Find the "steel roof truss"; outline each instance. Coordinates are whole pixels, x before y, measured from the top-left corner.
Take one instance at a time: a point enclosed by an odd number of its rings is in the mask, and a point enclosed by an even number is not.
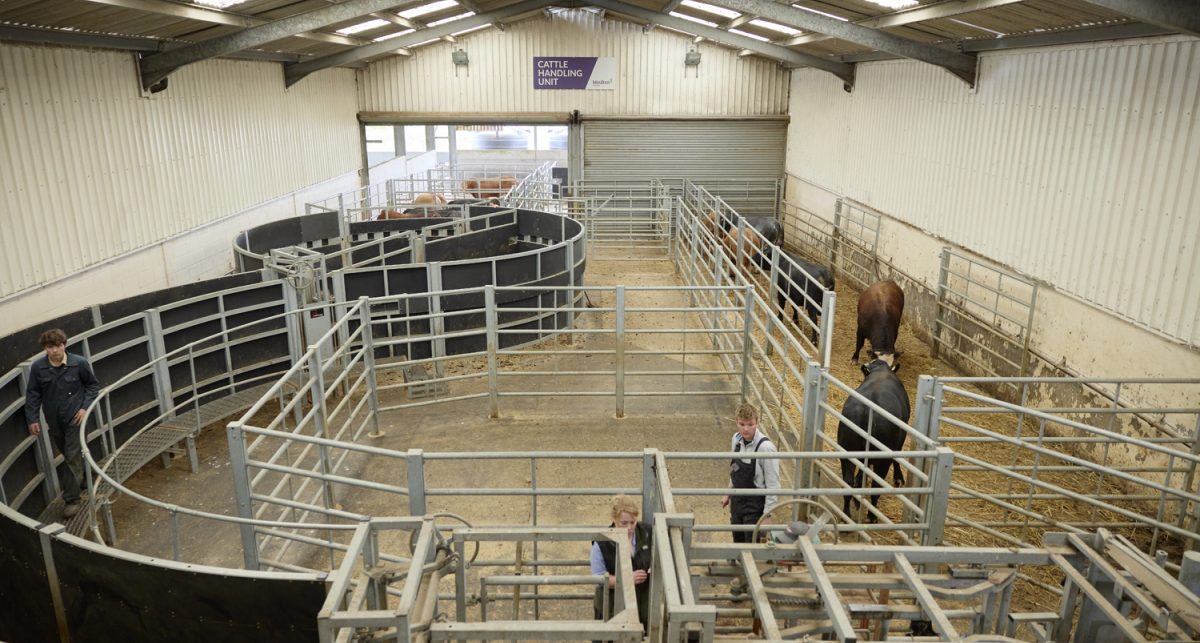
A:
[[[201,22],[242,27],[252,27],[268,23],[270,20],[226,11],[160,0],[85,0],[93,3],[188,19]],[[323,42],[354,46],[364,44],[361,40],[335,34],[313,32],[296,34],[297,37]]]
[[[939,3],[921,6],[905,11],[853,21],[856,25],[876,29],[901,26],[959,15],[1018,3],[1025,0],[948,0]],[[795,46],[828,40],[830,36],[820,33],[806,33],[778,42],[785,46]]]
[[[667,15],[617,0],[589,0],[589,4],[639,19],[649,23],[656,23],[681,31],[698,35],[709,40],[740,49],[746,49],[768,58],[774,59],[793,66],[809,66],[832,73],[842,79],[848,88],[853,86],[854,70],[852,66],[822,57],[796,51],[683,19]]]
[[[1195,0],[1084,0],[1085,2],[1117,12],[1140,21],[1194,36],[1200,36],[1200,3]]]
[[[311,73],[327,68],[354,63],[430,40],[437,39],[467,29],[497,22],[525,13],[538,10],[552,4],[554,0],[525,0],[516,4],[420,30],[381,42],[375,42],[342,52],[291,65],[285,65],[285,86],[291,86]]]
[[[941,67],[973,86],[976,82],[977,64],[976,56],[910,40],[885,32],[799,9],[787,4],[766,0],[706,0],[711,4],[746,13],[751,13],[772,21],[795,27],[828,35],[846,41]]]
[[[143,57],[139,62],[139,70],[143,89],[150,89],[178,68],[188,64],[260,46],[267,43],[314,30],[379,11],[401,4],[401,0],[348,0],[345,2],[305,13],[280,19],[234,33]]]

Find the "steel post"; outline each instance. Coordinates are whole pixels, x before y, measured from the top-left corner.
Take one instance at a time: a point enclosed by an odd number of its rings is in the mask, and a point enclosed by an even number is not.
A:
[[[950,256],[950,247],[943,247],[941,255],[936,298],[936,312],[932,336],[931,353],[934,360],[939,358],[941,339],[941,328],[944,323],[944,309],[946,305],[946,292],[948,281]]]
[[[744,303],[743,318],[743,345],[741,371],[741,401],[746,402],[749,391],[749,374],[750,366],[753,356],[753,322],[754,308],[753,285],[747,285],[743,290],[742,294]]]
[[[803,421],[804,431],[801,442],[801,451],[810,453],[818,451],[817,444],[817,437],[823,430],[823,415],[820,408],[824,392],[822,385],[824,375],[819,364],[814,361],[809,361],[806,365],[803,395]],[[813,488],[817,486],[813,473],[816,464],[811,460],[805,459],[800,461],[799,482],[800,488]]]
[[[489,396],[489,418],[498,418],[498,358],[497,354],[499,347],[498,341],[497,314],[495,296],[495,286],[487,285],[484,290],[487,363],[488,386]]]
[[[941,446],[936,449],[938,453],[935,467],[930,477],[930,486],[933,490],[928,499],[925,510],[925,518],[926,530],[921,544],[927,546],[939,546],[943,544],[946,517],[954,456],[954,452],[948,447]]]
[[[434,369],[437,379],[444,378],[444,359],[447,355],[445,337],[445,320],[443,316],[442,296],[441,292],[443,288],[441,262],[429,262],[427,266],[430,324],[430,332],[433,338],[431,347],[433,356],[435,358]]]
[[[312,416],[314,427],[313,436],[331,439],[327,425],[327,411],[325,397],[326,393],[320,352],[316,346],[311,346],[308,353],[309,357],[308,363],[309,377],[313,384],[310,389],[311,403],[315,410]],[[332,472],[333,468],[330,463],[329,448],[326,444],[318,444],[323,502],[326,509],[332,508],[335,503],[332,496],[333,492],[328,477]]]
[[[246,448],[243,424],[236,422],[232,422],[227,425],[227,438],[231,469],[233,477],[237,515],[244,519],[251,519],[253,515]],[[242,543],[245,569],[259,570],[259,555],[254,525],[243,522],[238,524]]]
[[[361,338],[363,355],[363,365],[366,377],[369,410],[372,430],[367,436],[371,437],[381,437],[385,434],[380,431],[378,386],[375,362],[372,318],[370,298],[365,296],[359,298]]]
[[[623,418],[625,414],[625,352],[625,286],[619,284],[615,289],[615,374],[616,418]]]
[[[770,311],[772,306],[780,306],[777,315],[780,320],[779,328],[785,339],[788,333],[784,312],[785,303],[781,304],[782,298],[778,285],[781,259],[783,253],[781,248],[777,245],[771,244],[771,263],[769,276],[767,304],[768,310],[767,316],[768,332],[769,333],[771,316]],[[767,340],[765,348],[766,355],[770,357],[773,353],[773,344]]]
[[[409,490],[409,516],[424,516],[427,512],[425,488],[425,482],[423,450],[419,449],[409,449],[406,456],[407,481]]]
[[[821,353],[821,364],[823,368],[829,368],[831,364],[831,356],[834,337],[834,326],[836,314],[836,292],[832,290],[825,290],[823,294],[820,337],[821,345],[819,349]]]
[[[656,463],[657,449],[649,448],[643,450],[642,485],[642,521],[649,521],[654,514],[660,512],[656,480]]]

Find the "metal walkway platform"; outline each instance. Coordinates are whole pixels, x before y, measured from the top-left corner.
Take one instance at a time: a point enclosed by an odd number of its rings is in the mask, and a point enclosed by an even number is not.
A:
[[[156,457],[162,455],[164,467],[170,467],[170,455],[186,453],[192,472],[197,472],[199,468],[195,439],[203,428],[214,422],[244,411],[265,394],[272,384],[267,383],[221,397],[177,415],[137,435],[119,447],[116,452],[97,463],[105,473],[119,482],[123,482]],[[90,507],[94,499],[83,497],[80,510],[74,517],[63,519],[64,503],[60,495],[39,515],[39,520],[46,522],[58,521],[66,526],[68,533],[85,538],[90,525]],[[110,484],[103,483],[98,486],[95,501],[102,504],[110,499],[115,490]]]

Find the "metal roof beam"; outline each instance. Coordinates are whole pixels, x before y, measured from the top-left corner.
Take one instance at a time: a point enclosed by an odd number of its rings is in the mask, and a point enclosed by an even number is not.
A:
[[[225,11],[160,0],[85,0],[93,3],[130,9],[215,24],[227,25],[247,28],[269,23],[269,20]],[[361,45],[365,41],[340,35],[317,32],[296,34],[297,37],[318,41],[353,46]]]
[[[425,28],[426,24],[406,18],[392,12],[375,12],[370,14],[371,17],[383,20],[406,28],[415,30]],[[365,42],[359,44],[366,44]]]
[[[285,65],[285,85],[289,87],[313,72],[328,68],[356,62],[426,41],[440,38],[467,29],[497,22],[525,13],[539,10],[552,4],[555,0],[524,0],[516,4],[420,30],[381,42],[375,42],[342,52],[291,65]]]
[[[718,26],[724,30],[726,30],[739,28],[757,18],[757,16],[750,14],[743,14],[739,16],[726,21]]]
[[[149,89],[177,69],[188,64],[260,46],[264,44],[352,19],[401,4],[403,0],[348,0],[342,3],[325,7],[314,11],[284,18],[237,32],[144,57],[138,62],[143,89]]]
[[[853,23],[860,26],[877,29],[907,25],[937,19],[1019,3],[1025,0],[947,0],[940,3],[922,6],[900,12],[858,20]],[[784,46],[794,46],[823,41],[831,37],[821,33],[807,33],[777,42]]]
[[[740,49],[747,49],[765,57],[777,60],[796,67],[809,66],[829,72],[839,77],[849,87],[853,87],[854,77],[854,70],[852,65],[774,45],[697,23],[625,3],[619,0],[587,0],[590,4],[645,21],[661,24],[670,28],[701,36],[709,40]]]
[[[711,4],[746,13],[752,13],[775,22],[825,34],[845,41],[942,67],[974,87],[976,79],[977,61],[976,56],[909,40],[892,34],[850,23],[769,0],[705,0]]]
[[[70,32],[52,29],[17,27],[0,25],[0,41],[20,42],[141,52],[158,52],[171,45],[171,42],[152,38],[98,34],[75,31]],[[304,59],[302,55],[260,51],[244,51],[231,54],[225,57],[238,59],[282,62],[296,62]]]
[[[473,0],[457,0],[459,4],[475,14],[483,13],[483,11],[479,4]],[[503,25],[498,22],[491,23],[492,27],[496,28],[503,31]]]
[[[966,52],[979,52],[1029,48],[1156,36],[1174,34],[1174,30],[1142,23],[1127,23],[1123,24],[1065,31],[998,38],[977,39],[964,41],[958,44]],[[839,56],[837,60],[850,63],[868,62],[898,59],[895,55],[877,51]]]
[[[1200,3],[1195,0],[1084,0],[1085,2],[1117,12],[1142,22],[1166,28],[1193,36],[1200,36]]]

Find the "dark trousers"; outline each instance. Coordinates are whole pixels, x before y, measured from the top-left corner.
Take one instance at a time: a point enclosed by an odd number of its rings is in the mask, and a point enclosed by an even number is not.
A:
[[[764,499],[760,497],[735,497],[731,499],[730,510],[730,524],[735,525],[754,525],[763,514],[764,508]],[[744,532],[734,531],[733,536],[733,543],[750,543],[752,534],[748,531]]]
[[[64,427],[48,427],[49,436],[56,449],[63,454],[66,466],[59,468],[59,480],[63,495],[64,502],[69,503],[78,502],[80,498],[81,486],[84,479],[81,447],[79,437],[80,427],[66,422]]]

